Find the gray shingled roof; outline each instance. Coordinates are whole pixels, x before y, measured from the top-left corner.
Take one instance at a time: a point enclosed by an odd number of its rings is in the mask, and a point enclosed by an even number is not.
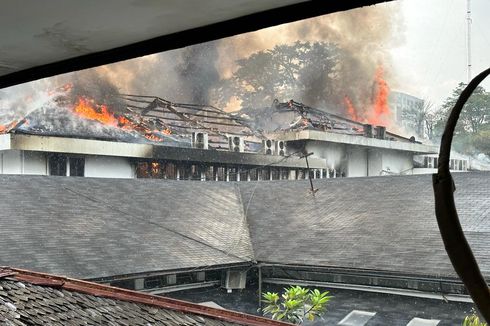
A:
[[[262,262],[362,269],[418,275],[451,277],[455,276],[442,244],[434,214],[431,175],[387,177],[327,179],[313,181],[319,190],[315,197],[310,195],[308,181],[243,182],[239,183],[104,179],[0,175],[0,248],[0,264],[80,278],[94,278],[142,272],[189,268],[257,261]],[[455,195],[463,226],[485,276],[490,279],[490,204],[490,173],[461,173],[454,176],[458,191]]]
[[[0,246],[0,264],[78,278],[91,278],[154,271],[190,268],[205,266],[251,262],[253,258],[249,234],[240,199],[233,184],[225,187],[217,183],[186,182],[153,180],[137,180],[1,175],[0,180]]]
[[[263,182],[258,185],[241,183],[240,187],[245,208],[250,200],[247,215],[256,260],[265,262],[375,270],[417,275],[444,276],[454,277],[455,273],[445,252],[435,217],[431,175],[351,178],[314,180],[314,186],[320,189],[314,197],[308,192],[309,182]],[[456,187],[455,199],[463,227],[484,275],[490,279],[490,199],[490,173],[462,173],[454,175]]]
[[[118,325],[133,325],[137,326],[158,325],[164,325],[175,326],[179,325],[198,326],[229,326],[242,324],[222,321],[193,314],[156,307],[144,304],[117,300],[45,286],[39,286],[24,282],[19,282],[12,280],[0,280],[0,324],[5,325]]]

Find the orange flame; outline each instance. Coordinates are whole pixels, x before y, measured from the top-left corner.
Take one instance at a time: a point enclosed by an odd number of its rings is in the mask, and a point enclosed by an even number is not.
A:
[[[101,122],[103,124],[118,127],[118,119],[108,110],[107,106],[103,105],[96,107],[94,103],[86,98],[80,97],[77,104],[73,109],[76,114],[81,117],[90,120]]]
[[[88,120],[97,121],[105,125],[107,125],[125,130],[132,130],[144,133],[144,137],[148,139],[148,140],[161,142],[163,139],[154,133],[161,132],[157,130],[153,132],[147,128],[139,124],[133,122],[125,116],[119,115],[116,116],[106,105],[98,105],[91,99],[83,97],[79,97],[76,105],[74,106],[73,111],[76,115]],[[165,134],[170,134],[170,130],[167,129],[162,132]]]
[[[348,116],[351,119],[355,121],[358,121],[359,119],[357,112],[355,109],[351,100],[346,94],[344,97],[344,103],[346,107]]]
[[[370,113],[367,119],[370,124],[377,125],[387,125],[391,117],[391,112],[388,104],[389,88],[388,84],[384,79],[384,71],[382,66],[377,68],[375,75],[375,80],[376,92],[374,98],[372,111]]]

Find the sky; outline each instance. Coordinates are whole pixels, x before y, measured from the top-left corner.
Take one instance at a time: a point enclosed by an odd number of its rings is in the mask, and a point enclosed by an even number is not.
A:
[[[466,10],[467,0],[404,0],[394,4],[382,4],[390,6],[396,5],[400,7],[404,20],[404,39],[399,46],[395,47],[391,50],[394,62],[394,68],[398,77],[400,91],[405,91],[413,95],[430,101],[437,106],[443,102],[459,82],[467,82]],[[471,0],[472,32],[471,37],[472,67],[473,76],[490,66],[490,20],[487,15],[490,11],[490,0]],[[487,78],[482,85],[490,91],[490,82]]]

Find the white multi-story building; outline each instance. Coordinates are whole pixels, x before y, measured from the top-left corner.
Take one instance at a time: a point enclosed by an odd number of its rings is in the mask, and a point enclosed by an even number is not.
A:
[[[392,111],[394,120],[395,120],[396,124],[410,130],[412,130],[417,133],[419,137],[423,136],[424,130],[424,122],[417,119],[424,107],[424,100],[408,94],[403,92],[395,91],[391,91],[389,97],[389,106]]]

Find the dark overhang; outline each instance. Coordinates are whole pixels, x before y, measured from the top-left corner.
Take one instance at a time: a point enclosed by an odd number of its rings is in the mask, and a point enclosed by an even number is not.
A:
[[[161,10],[163,15],[176,17],[180,21],[185,22],[178,31],[168,33],[164,31],[172,31],[172,26],[167,26],[163,18],[151,26],[158,26],[162,32],[155,37],[155,29],[148,31],[144,30],[136,36],[125,38],[124,33],[114,33],[118,28],[117,24],[109,29],[102,29],[88,36],[77,36],[80,31],[71,17],[63,17],[76,6],[89,11],[85,18],[88,24],[92,24],[90,13],[97,14],[100,7],[108,8],[104,1],[90,7],[84,2],[61,2],[53,0],[49,3],[42,3],[46,6],[60,3],[58,10],[61,16],[54,18],[59,20],[48,22],[55,30],[46,30],[41,24],[38,31],[26,28],[30,24],[35,24],[38,19],[43,19],[37,8],[38,4],[34,1],[19,7],[18,1],[1,2],[2,12],[0,39],[18,39],[18,47],[28,46],[33,37],[39,37],[46,34],[64,47],[70,47],[75,55],[66,55],[61,60],[59,55],[62,51],[49,52],[48,47],[22,51],[26,56],[24,61],[15,60],[14,45],[0,51],[0,88],[6,87],[60,74],[116,62],[248,32],[272,26],[382,2],[387,0],[300,1],[275,1],[271,0],[257,1],[242,1],[240,5],[230,6],[227,1],[197,2],[195,10],[184,9],[181,1],[152,5]],[[111,37],[121,40],[117,42],[99,42],[91,48],[82,48],[77,42],[81,39],[90,42],[97,38]],[[196,27],[193,17],[202,10],[202,17],[215,12],[226,11],[212,20],[202,20],[205,25]],[[120,30],[126,30],[129,23],[134,29],[139,29],[136,18],[132,23],[122,19],[118,22]],[[132,9],[129,5],[113,3],[116,7],[112,15]],[[45,49],[48,53],[42,59],[38,59]],[[64,34],[66,29],[71,29],[69,37]],[[199,4],[205,4],[205,8],[199,8]],[[61,24],[60,30],[56,29],[57,24]],[[103,26],[104,22],[97,22]],[[109,22],[111,17],[106,17]]]
[[[298,156],[292,156],[288,157],[275,155],[269,155],[245,152],[236,152],[226,151],[208,150],[192,148],[169,147],[163,146],[154,146],[152,158],[159,159],[182,161],[211,163],[222,164],[257,166],[286,167],[299,168],[306,168],[306,162]],[[316,168],[323,169],[327,168],[326,160],[315,158],[309,158],[309,162],[310,168]]]

